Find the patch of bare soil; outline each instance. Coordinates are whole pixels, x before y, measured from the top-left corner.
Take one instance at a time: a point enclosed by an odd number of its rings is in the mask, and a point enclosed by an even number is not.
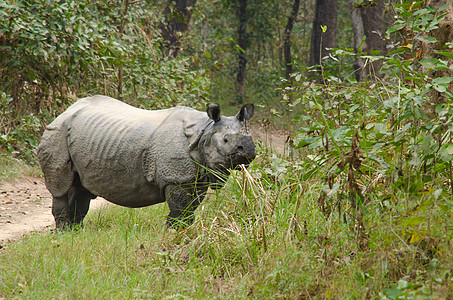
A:
[[[52,196],[45,186],[44,179],[40,177],[25,177],[12,182],[0,181],[0,246],[6,242],[16,240],[28,233],[35,231],[49,230],[55,228],[55,224],[51,211]],[[271,128],[265,129],[261,126],[256,125],[252,125],[251,128],[252,135],[255,141],[269,147],[279,153],[284,153],[288,146],[288,133]],[[91,211],[109,203],[102,198],[99,197],[91,201],[90,210]]]
[[[53,219],[51,212],[51,196],[44,184],[43,179],[39,178],[30,177],[18,179],[12,182],[0,182],[0,245],[6,241],[16,239],[28,232],[36,230],[42,230],[51,226]]]
[[[17,179],[11,182],[0,181],[0,246],[6,242],[19,239],[25,234],[35,231],[49,230],[55,227],[54,219],[51,213],[52,196],[46,187],[43,178],[37,177],[24,177],[26,178]],[[90,209],[95,209],[107,203],[104,199],[99,197],[91,202]]]
[[[279,130],[269,126],[263,125],[257,125],[253,124],[250,128],[251,133],[253,138],[255,142],[262,143],[263,146],[266,146],[280,153],[284,154],[288,147],[288,137],[292,134],[286,131]]]

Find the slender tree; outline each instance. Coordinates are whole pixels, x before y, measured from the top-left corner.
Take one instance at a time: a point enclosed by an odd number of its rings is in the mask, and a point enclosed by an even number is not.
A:
[[[163,43],[163,47],[167,56],[176,57],[178,52],[180,49],[180,38],[182,34],[188,30],[190,20],[192,12],[192,9],[196,2],[196,0],[168,0],[168,1],[164,10],[164,21],[160,25],[162,36],[164,41]]]
[[[337,27],[338,7],[337,0],[316,0],[315,16],[314,16],[311,40],[310,54],[309,65],[311,66],[319,64],[322,58],[328,54],[327,48],[333,48],[336,44],[336,33]]]
[[[291,13],[288,19],[287,25],[286,25],[284,33],[284,50],[285,62],[286,72],[285,77],[290,90],[293,83],[292,72],[293,74],[293,64],[291,52],[291,34],[294,24],[296,20],[300,5],[300,0],[294,0]],[[289,101],[291,102],[292,97],[290,92],[289,97]]]
[[[383,56],[386,52],[386,44],[384,40],[384,35],[387,28],[385,17],[385,5],[384,0],[377,0],[375,1],[371,1],[369,5],[364,5],[360,7],[360,12],[362,17],[364,33],[366,37],[366,46],[365,51],[369,53],[372,51],[377,51]],[[371,74],[381,78],[380,70],[383,64],[383,60],[378,60],[367,64],[366,69],[366,75]]]
[[[126,0],[124,6],[122,13],[122,18],[121,22],[119,26],[119,36],[122,41],[123,37],[123,36],[126,24],[126,20],[128,12],[129,6],[129,0]],[[118,74],[118,78],[117,95],[118,99],[122,99],[123,87],[123,65],[122,63],[119,67]]]
[[[354,49],[355,53],[359,53],[359,47],[362,49],[367,49],[367,44],[363,39],[365,35],[363,25],[362,16],[359,9],[354,6],[356,0],[348,0],[348,5],[352,23],[354,40]],[[354,64],[355,76],[357,81],[360,82],[365,81],[367,75],[364,69],[365,61],[364,59],[357,56]]]
[[[239,4],[237,12],[237,16],[239,21],[238,32],[238,47],[239,45],[238,54],[238,70],[237,74],[236,83],[237,103],[242,103],[245,97],[245,87],[246,73],[247,61],[246,52],[248,44],[247,25],[247,0],[239,0]]]
[[[378,52],[382,55],[386,53],[386,45],[384,39],[384,35],[388,25],[385,16],[385,4],[384,0],[366,1],[360,4],[356,4],[354,0],[348,0],[349,9],[353,26],[354,40],[354,48],[356,52],[358,52],[358,48],[362,42],[361,49],[367,53]],[[365,81],[369,74],[379,77],[381,77],[380,70],[382,66],[383,62],[380,60],[369,62],[361,58],[357,58],[354,65],[355,70],[355,74],[357,81]],[[364,37],[365,41],[362,43]]]

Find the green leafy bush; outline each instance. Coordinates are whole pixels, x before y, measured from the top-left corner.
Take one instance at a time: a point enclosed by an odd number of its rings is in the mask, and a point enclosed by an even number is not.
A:
[[[156,33],[160,17],[154,13],[158,11],[152,2],[130,2],[126,10],[125,2],[118,6],[116,2],[96,1],[48,1],[0,1],[0,90],[2,94],[1,113],[3,117],[1,148],[11,148],[13,142],[21,141],[13,147],[32,146],[19,152],[31,151],[35,145],[31,141],[36,139],[42,129],[36,126],[36,117],[44,124],[49,122],[77,98],[89,95],[102,94],[116,97],[133,104],[144,107],[159,108],[182,104],[200,106],[208,96],[210,83],[203,69],[198,68],[196,61],[183,57],[172,59],[163,56],[159,49],[160,37]],[[27,122],[35,124],[31,128]]]
[[[385,295],[427,295],[433,280],[437,280],[438,288],[449,283],[439,275],[452,265],[444,263],[450,259],[452,227],[451,213],[453,208],[452,197],[453,190],[452,163],[453,157],[452,130],[453,98],[448,85],[453,81],[453,77],[439,75],[436,71],[453,68],[452,62],[446,59],[453,57],[451,43],[442,44],[443,48],[432,53],[423,52],[427,43],[441,43],[430,33],[437,28],[446,15],[442,11],[445,7],[436,10],[428,6],[423,8],[421,2],[396,5],[398,16],[394,26],[389,29],[389,34],[407,34],[402,38],[394,37],[394,50],[385,56],[362,55],[367,60],[383,59],[386,77],[382,80],[370,80],[364,83],[356,83],[351,73],[343,72],[351,67],[340,65],[345,61],[344,56],[356,56],[352,51],[336,49],[332,55],[339,66],[324,71],[323,83],[299,82],[292,105],[305,111],[294,119],[301,124],[300,131],[296,138],[296,148],[304,153],[300,164],[303,180],[312,180],[322,188],[318,198],[318,207],[327,219],[347,224],[356,236],[357,248],[372,249],[382,243],[373,239],[373,218],[392,218],[395,222],[391,227],[417,259],[409,261],[394,276],[398,284]],[[426,266],[441,260],[443,267],[430,274]],[[432,98],[442,92],[442,97]]]

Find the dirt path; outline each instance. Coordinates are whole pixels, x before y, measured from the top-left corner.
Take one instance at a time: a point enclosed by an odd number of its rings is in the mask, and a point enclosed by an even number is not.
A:
[[[45,185],[43,178],[39,177],[26,177],[11,182],[7,182],[0,180],[0,246],[10,241],[16,240],[20,238],[25,234],[35,231],[49,230],[55,227],[53,217],[51,213],[51,196]],[[265,131],[257,126],[252,126],[251,130],[254,140],[259,144],[270,146],[272,150],[280,153],[284,153],[287,134],[272,129]],[[99,197],[91,202],[90,211],[101,207],[109,203],[103,199]]]
[[[0,246],[7,242],[21,238],[24,234],[35,231],[48,230],[55,227],[53,217],[51,213],[51,196],[45,185],[43,178],[37,177],[27,177],[8,182],[0,181]],[[109,203],[103,199],[98,197],[91,202],[90,209],[96,209]]]
[[[262,143],[263,146],[267,146],[273,151],[280,153],[285,153],[287,146],[286,142],[288,137],[289,133],[284,131],[275,129],[273,128],[263,129],[264,126],[252,125],[251,130],[252,136],[256,144],[257,143]]]
[[[25,233],[34,230],[42,230],[51,225],[53,220],[50,209],[51,205],[51,198],[49,193],[46,188],[42,179],[30,177],[16,180],[12,182],[0,182],[0,244],[4,243],[5,241],[18,238]]]

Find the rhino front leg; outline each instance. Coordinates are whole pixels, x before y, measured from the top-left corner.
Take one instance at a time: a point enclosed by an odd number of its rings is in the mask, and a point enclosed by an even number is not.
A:
[[[165,192],[166,200],[168,204],[170,211],[167,220],[167,226],[175,228],[183,228],[192,224],[194,220],[194,211],[199,205],[202,201],[205,195],[206,190],[194,188],[193,185],[182,186],[176,185],[166,185]]]

